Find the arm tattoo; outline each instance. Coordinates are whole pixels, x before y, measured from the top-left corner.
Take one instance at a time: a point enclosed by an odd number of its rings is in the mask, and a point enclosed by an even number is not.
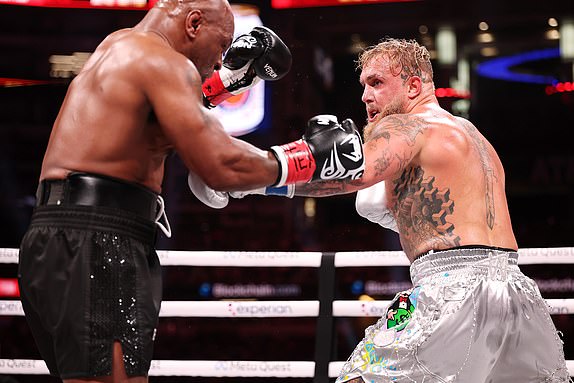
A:
[[[385,173],[386,170],[390,167],[392,158],[392,154],[386,149],[381,152],[379,157],[375,160],[375,163],[374,168],[376,176],[379,176]]]
[[[360,179],[356,180],[344,179],[343,180],[329,181],[319,181],[303,184],[296,184],[295,193],[298,196],[321,197],[342,194],[353,192],[362,187],[365,184]],[[350,188],[347,186],[353,186]]]
[[[398,172],[402,172],[406,168],[410,162],[412,152],[406,153],[396,153],[392,154],[389,150],[384,149],[381,154],[375,161],[375,167],[374,165],[375,175],[378,177],[382,176],[392,164],[393,155],[398,163]]]
[[[475,147],[479,154],[480,159],[483,171],[485,186],[486,221],[488,226],[492,230],[494,226],[495,216],[495,210],[493,186],[495,175],[485,142],[479,135],[477,129],[469,122],[464,120],[463,126],[470,136]]]
[[[448,216],[454,213],[455,203],[450,197],[450,188],[439,190],[434,184],[435,178],[431,176],[425,178],[421,167],[410,167],[404,171],[398,179],[394,180],[394,190],[397,200],[393,207],[394,213],[401,232],[401,242],[406,253],[412,255],[419,244],[432,242],[436,248],[448,248],[460,245],[460,237],[454,233],[455,228],[453,224],[447,221]]]
[[[373,151],[377,151],[378,146],[376,140],[383,139],[389,142],[394,136],[405,141],[409,148],[413,146],[418,135],[422,133],[426,126],[423,119],[411,116],[403,115],[392,115],[384,118],[384,123],[380,123],[369,136],[365,144]],[[295,194],[301,196],[313,196],[318,197],[353,192],[361,188],[366,184],[360,180],[347,180],[327,181],[323,181],[306,184],[297,184]],[[393,154],[389,149],[383,149],[379,156],[375,160],[375,175],[379,176],[385,173],[390,166],[394,156],[399,162],[399,170],[403,170],[409,163],[412,152],[408,153],[397,153]]]

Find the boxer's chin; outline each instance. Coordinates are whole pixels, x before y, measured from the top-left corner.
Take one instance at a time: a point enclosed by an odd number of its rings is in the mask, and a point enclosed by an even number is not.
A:
[[[382,119],[388,116],[396,114],[402,114],[406,113],[406,108],[404,104],[399,100],[395,100],[395,101],[388,105],[371,121],[367,122],[363,129],[363,138],[365,142],[369,140],[371,136],[373,130],[379,123]]]

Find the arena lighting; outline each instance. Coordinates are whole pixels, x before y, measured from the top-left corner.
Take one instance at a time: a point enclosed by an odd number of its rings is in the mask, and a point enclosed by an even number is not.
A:
[[[421,1],[419,0],[272,0],[271,4],[273,8],[277,9],[296,8],[319,7],[331,6],[352,5],[383,3],[404,2]]]
[[[437,98],[450,98],[469,99],[470,97],[470,92],[463,90],[459,90],[452,88],[438,88],[435,90],[435,94]]]
[[[560,45],[561,57],[564,59],[574,59],[574,19],[568,18],[563,20],[560,26]]]
[[[437,57],[439,64],[443,64],[450,65],[456,63],[457,56],[456,35],[454,29],[450,26],[441,26],[438,30],[436,37]]]
[[[574,92],[574,82],[566,82],[560,83],[556,83],[555,84],[546,86],[545,91],[546,95],[551,95],[557,93]]]
[[[480,76],[501,80],[519,82],[538,84],[549,84],[558,83],[557,79],[551,76],[513,72],[511,69],[512,67],[532,61],[546,60],[560,57],[560,49],[556,48],[546,49],[522,53],[510,56],[502,57],[486,61],[478,65],[477,72]]]
[[[80,71],[92,53],[88,52],[73,52],[73,55],[51,55],[48,60],[51,66],[50,73],[50,77],[55,78],[71,78],[77,75]]]
[[[28,86],[39,85],[54,84],[54,81],[42,80],[21,79],[15,78],[6,78],[0,77],[0,87],[13,87]]]
[[[25,6],[56,8],[64,8],[75,9],[79,8],[110,9],[137,10],[146,10],[151,8],[155,4],[155,0],[145,1],[147,0],[0,0],[0,4],[7,4]]]
[[[0,278],[0,298],[16,298],[20,296],[19,291],[18,280],[15,278]]]

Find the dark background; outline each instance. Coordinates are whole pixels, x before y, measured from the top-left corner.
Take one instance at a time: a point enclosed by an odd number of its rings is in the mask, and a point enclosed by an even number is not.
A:
[[[489,79],[476,75],[475,67],[486,59],[479,52],[485,45],[476,41],[479,21],[487,21],[496,41],[486,45],[498,48],[498,57],[540,49],[558,47],[558,40],[545,39],[549,16],[561,21],[574,15],[573,1],[425,0],[415,2],[274,10],[269,0],[234,2],[258,5],[263,23],[280,34],[293,53],[293,68],[283,80],[267,84],[269,116],[265,128],[242,138],[263,148],[300,138],[307,120],[317,114],[328,113],[352,118],[359,124],[366,119],[354,61],[359,48],[375,43],[384,36],[414,38],[435,50],[435,34],[441,25],[450,24],[457,33],[458,58],[470,61],[470,107],[468,117],[491,142],[505,164],[508,199],[515,233],[521,248],[574,246],[574,151],[572,145],[574,122],[574,92],[545,94],[545,86]],[[241,200],[232,200],[224,210],[213,210],[202,205],[186,188],[186,171],[176,155],[168,160],[163,194],[174,233],[171,239],[160,236],[157,248],[176,250],[333,251],[400,250],[396,235],[359,217],[354,210],[354,195],[315,199],[252,196]],[[52,125],[65,93],[67,81],[45,85],[0,88],[0,210],[1,214],[0,247],[17,247],[30,219],[41,162]],[[92,51],[109,32],[134,25],[143,17],[145,11],[58,9],[0,5],[0,77],[50,80],[49,55]],[[253,319],[186,319],[161,320],[155,359],[313,360],[315,320],[302,318],[257,320]],[[165,273],[166,299],[208,299],[200,294],[201,283],[293,283],[302,287],[296,296],[273,299],[317,299],[317,270],[200,268],[170,267]],[[38,358],[23,318],[0,317],[0,358]],[[352,288],[354,282],[408,280],[407,268],[390,268],[350,268],[337,273],[337,298],[350,299],[358,295]],[[331,360],[345,360],[369,320],[337,318],[337,339]],[[513,69],[519,72],[550,75],[564,82],[572,80],[572,63],[556,59],[528,63]],[[526,271],[536,279],[569,279],[573,275],[571,267],[531,266]],[[574,326],[572,316],[562,315],[553,317],[565,335],[567,359],[574,359]],[[456,66],[440,65],[433,59],[436,88],[451,86],[449,80],[457,75]],[[315,62],[318,54],[332,61],[331,82]],[[574,286],[560,293],[542,290],[544,297],[572,297]],[[0,277],[15,278],[15,264],[0,267]],[[441,105],[452,111],[454,99],[440,98]],[[315,205],[315,216],[305,214],[305,205]],[[429,28],[426,36],[418,32],[421,24]],[[31,377],[18,376],[19,381],[31,381]]]

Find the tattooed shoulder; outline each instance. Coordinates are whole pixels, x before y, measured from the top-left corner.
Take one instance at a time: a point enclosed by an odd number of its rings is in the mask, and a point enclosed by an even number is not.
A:
[[[400,136],[406,139],[409,145],[413,145],[418,135],[422,133],[427,127],[425,120],[419,117],[407,114],[393,114],[382,119],[380,122],[370,135],[368,141],[384,138],[388,141],[390,140],[391,136],[396,135]]]

